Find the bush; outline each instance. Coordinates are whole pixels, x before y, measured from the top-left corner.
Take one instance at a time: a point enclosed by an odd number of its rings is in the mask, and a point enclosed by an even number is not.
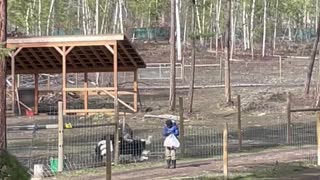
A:
[[[28,173],[26,168],[22,166],[18,160],[7,152],[2,150],[0,150],[0,180],[28,180],[30,179],[30,175]]]

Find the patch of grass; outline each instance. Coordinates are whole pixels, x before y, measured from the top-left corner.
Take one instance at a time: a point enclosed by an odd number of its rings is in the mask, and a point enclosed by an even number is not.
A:
[[[300,173],[309,168],[300,163],[292,163],[290,164],[278,164],[274,166],[271,167],[257,168],[251,171],[247,172],[239,173],[235,173],[230,175],[229,180],[250,180],[259,179],[272,178],[277,179],[283,177],[288,177],[288,175],[293,176],[300,174]],[[181,180],[221,180],[225,179],[222,176],[218,175],[208,175],[206,176],[192,177],[188,177],[180,179]]]
[[[29,180],[30,178],[30,176],[27,171],[14,156],[10,155],[8,152],[0,150],[0,179],[17,180]]]

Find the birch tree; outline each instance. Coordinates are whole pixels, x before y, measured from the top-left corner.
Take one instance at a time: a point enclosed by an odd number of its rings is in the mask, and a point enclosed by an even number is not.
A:
[[[169,104],[169,108],[172,112],[173,111],[175,110],[176,102],[176,66],[175,47],[175,0],[171,0],[171,21],[170,40],[170,91]]]
[[[251,14],[250,27],[250,44],[251,50],[252,60],[254,57],[254,47],[253,43],[254,43],[253,35],[254,21],[255,5],[255,0],[252,0],[251,10]]]
[[[265,57],[265,50],[266,34],[266,24],[267,8],[267,0],[264,0],[264,9],[263,24],[263,33],[262,48],[262,57]]]

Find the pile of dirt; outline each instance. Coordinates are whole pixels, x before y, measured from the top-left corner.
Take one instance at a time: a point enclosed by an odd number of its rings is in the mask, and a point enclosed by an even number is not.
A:
[[[259,93],[245,95],[242,99],[241,106],[242,104],[242,111],[249,112],[259,112],[272,111],[276,111],[280,109],[285,105],[287,97],[286,93],[282,92],[268,92],[262,91],[264,92],[257,92]]]

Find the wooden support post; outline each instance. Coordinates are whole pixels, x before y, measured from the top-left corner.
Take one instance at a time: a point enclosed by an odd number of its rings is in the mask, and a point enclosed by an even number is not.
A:
[[[115,141],[114,146],[115,144],[114,153],[114,163],[117,164],[119,163],[119,113],[118,94],[118,59],[117,54],[118,56],[117,49],[117,45],[115,42],[113,49],[114,53],[113,54],[113,62],[114,86],[114,114],[114,120],[116,125],[115,128]]]
[[[62,172],[63,170],[64,160],[63,143],[64,124],[63,121],[63,104],[60,100],[58,103],[58,172]]]
[[[84,88],[87,89],[83,92],[84,94],[84,110],[88,110],[88,89],[87,91],[88,85],[88,73],[84,73]]]
[[[39,99],[39,91],[38,78],[38,74],[34,74],[34,114],[38,114],[38,107],[39,107],[38,103]]]
[[[12,109],[13,113],[16,113],[15,107],[16,101],[16,80],[15,75],[16,77],[15,72],[15,57],[13,54],[11,57],[11,68],[12,84]]]
[[[241,118],[241,99],[240,95],[237,95],[237,112],[238,126],[238,130],[239,146],[239,151],[241,151],[242,147],[242,133]]]
[[[112,171],[111,156],[110,140],[110,136],[107,136],[106,141],[106,180],[111,180],[112,178]]]
[[[228,125],[226,122],[223,132],[223,170],[224,178],[225,180],[228,179]]]
[[[287,144],[291,144],[291,138],[292,140],[291,136],[292,134],[291,123],[291,94],[289,91],[287,94]]]
[[[183,98],[181,97],[179,97],[179,113],[180,129],[180,135],[181,151],[181,157],[185,157],[185,145],[184,130],[184,118],[183,114],[184,116]]]
[[[317,165],[320,166],[320,112],[317,112]]]
[[[62,48],[62,75],[63,91],[63,111],[64,113],[67,108],[67,93],[65,89],[67,88],[67,79],[66,62],[66,56],[67,56],[66,52],[66,48],[64,45]]]
[[[138,109],[138,81],[137,70],[135,70],[134,73],[134,82],[133,87],[134,95],[133,94],[134,98],[133,96],[134,105],[134,109],[137,113]]]

